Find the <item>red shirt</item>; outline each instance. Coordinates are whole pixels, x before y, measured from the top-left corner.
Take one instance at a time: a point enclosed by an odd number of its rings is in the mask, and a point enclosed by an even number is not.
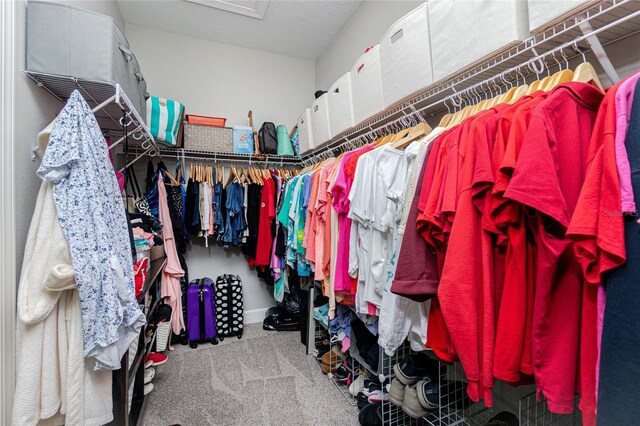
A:
[[[602,284],[604,273],[625,263],[626,259],[623,218],[620,210],[621,198],[615,153],[616,112],[615,107],[615,96],[620,83],[609,90],[602,103],[594,128],[588,154],[588,164],[585,181],[566,235],[573,240],[576,255],[588,284],[583,288],[580,372],[581,398],[579,406],[583,414],[583,425],[596,425],[596,365],[598,356],[597,339],[597,286],[592,284]]]
[[[255,261],[255,266],[269,266],[271,258],[271,249],[273,241],[272,230],[272,224],[275,217],[275,185],[272,178],[263,178],[264,185],[261,190],[260,208],[258,230],[257,245]]]
[[[512,383],[518,383],[522,381],[521,373],[528,375],[533,374],[531,363],[531,333],[535,279],[534,272],[535,268],[531,233],[527,231],[527,216],[522,213],[521,206],[503,197],[505,190],[509,184],[532,114],[536,107],[546,99],[547,93],[539,91],[523,101],[518,103],[518,107],[510,109],[508,130],[508,134],[500,133],[497,138],[502,146],[502,159],[495,155],[492,162],[501,166],[496,172],[496,181],[492,196],[492,221],[497,229],[501,229],[506,239],[501,244],[506,244],[505,263],[505,272],[496,331],[495,352],[496,356],[493,373],[496,378]],[[503,124],[502,130],[508,127]]]
[[[487,406],[491,407],[493,379],[492,371],[495,324],[492,235],[482,228],[482,217],[483,197],[494,182],[491,167],[490,145],[495,137],[486,133],[486,123],[498,112],[492,109],[478,114],[464,122],[457,145],[449,151],[448,185],[444,205],[449,215],[446,222],[451,222],[451,231],[448,237],[447,250],[438,292],[442,312],[453,343],[469,382],[468,393],[472,400],[484,399]]]
[[[545,395],[550,411],[557,413],[572,413],[577,377],[583,277],[571,243],[564,235],[576,206],[586,172],[589,141],[597,113],[603,94],[591,85],[580,83],[568,83],[557,87],[535,111],[524,139],[516,167],[504,196],[520,203],[532,211],[526,214],[535,216],[537,224],[533,233],[537,250],[535,292],[532,325],[532,352],[533,368],[538,391]]]

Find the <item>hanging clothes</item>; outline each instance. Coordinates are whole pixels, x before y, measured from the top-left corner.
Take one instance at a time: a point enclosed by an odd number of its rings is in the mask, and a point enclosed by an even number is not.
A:
[[[184,276],[185,272],[181,267],[176,247],[168,204],[166,191],[163,178],[159,173],[158,185],[159,201],[159,219],[164,224],[163,233],[164,245],[167,262],[162,272],[161,279],[161,295],[165,303],[171,306],[172,310],[171,327],[174,334],[178,335],[185,327],[182,306],[182,297],[180,283],[180,278]]]
[[[83,344],[82,312],[73,270],[70,250],[59,222],[53,197],[53,184],[46,181],[41,184],[27,238],[18,289],[16,345],[16,383],[13,406],[12,423],[18,425],[35,425],[47,419],[58,424],[81,425],[101,425],[113,421],[112,390],[112,372],[107,370],[94,370],[94,361],[84,357]]]
[[[120,369],[120,361],[133,340],[137,339],[145,318],[136,301],[132,267],[133,263],[130,247],[128,224],[116,178],[108,158],[106,143],[91,109],[76,89],[56,120],[37,175],[53,184],[53,194],[61,226],[69,246],[83,314],[84,342],[84,356],[96,358],[96,369]]]

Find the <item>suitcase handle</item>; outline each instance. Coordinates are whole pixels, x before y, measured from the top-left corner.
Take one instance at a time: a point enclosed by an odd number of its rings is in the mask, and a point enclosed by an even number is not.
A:
[[[123,53],[127,61],[127,62],[131,62],[134,56],[132,51],[126,47],[122,44],[119,44],[119,48]]]

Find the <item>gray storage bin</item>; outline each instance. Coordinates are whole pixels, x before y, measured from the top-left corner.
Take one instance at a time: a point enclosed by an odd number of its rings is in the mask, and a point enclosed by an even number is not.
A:
[[[120,85],[142,117],[145,117],[145,100],[146,84],[135,55],[131,51],[124,33],[112,18],[108,16],[59,4],[42,1],[29,1],[27,19],[27,41],[26,64],[27,71],[46,74],[74,77],[83,80],[88,80]]]
[[[233,128],[198,125],[184,123],[184,149],[217,152],[233,152]]]

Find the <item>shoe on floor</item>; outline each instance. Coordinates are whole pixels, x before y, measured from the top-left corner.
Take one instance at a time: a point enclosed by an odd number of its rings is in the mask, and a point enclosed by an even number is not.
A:
[[[437,360],[430,358],[426,353],[422,352],[409,355],[404,358],[393,367],[395,375],[404,385],[412,385],[416,383],[421,379],[425,377],[429,377],[435,380],[440,374],[439,363]]]
[[[144,394],[145,396],[149,394],[154,388],[154,385],[151,383],[149,383],[144,385]]]
[[[382,419],[379,413],[379,408],[381,407],[381,403],[369,403],[360,411],[359,416],[359,422],[361,426],[383,426]]]
[[[366,371],[364,371],[359,374],[354,381],[350,384],[349,389],[349,393],[353,396],[355,396],[363,390],[364,386],[365,379],[368,377]]]
[[[144,366],[145,369],[151,368],[153,365],[153,361],[149,359],[145,359]]]
[[[371,403],[381,403],[389,400],[389,394],[385,387],[379,390],[375,390],[369,393],[368,400]]]
[[[382,385],[375,379],[371,378],[372,379],[366,379],[364,382],[364,386],[363,391],[365,395],[369,396],[371,392],[382,389]]]
[[[151,366],[156,366],[164,364],[168,359],[169,358],[165,355],[160,353],[151,352],[145,359],[145,367],[146,367],[148,360],[152,362]]]
[[[369,404],[368,397],[368,395],[366,395],[362,392],[361,392],[357,394],[356,399],[358,409],[361,410],[366,406]]]
[[[422,407],[428,410],[438,409],[440,402],[440,392],[439,385],[437,381],[433,381],[429,379],[420,380],[416,385],[417,397]]]
[[[144,382],[145,384],[150,383],[153,379],[155,375],[155,369],[151,367],[152,368],[145,369],[144,374]]]
[[[324,354],[320,359],[321,369],[324,374],[334,373],[340,365],[344,359],[344,356],[335,345],[331,350]]]
[[[345,382],[349,381],[350,377],[352,376],[353,370],[353,362],[351,358],[347,358],[335,371],[334,375],[337,381],[341,382]]]
[[[407,385],[405,388],[404,398],[402,404],[402,408],[405,413],[411,417],[416,419],[424,417],[429,411],[422,406],[418,398],[418,394],[415,385],[411,386]]]
[[[390,388],[389,395],[389,399],[394,405],[402,406],[404,398],[405,389],[405,385],[396,378],[394,378],[391,383]]]
[[[504,411],[500,412],[486,423],[485,426],[519,426],[519,420],[517,416],[510,412]]]

